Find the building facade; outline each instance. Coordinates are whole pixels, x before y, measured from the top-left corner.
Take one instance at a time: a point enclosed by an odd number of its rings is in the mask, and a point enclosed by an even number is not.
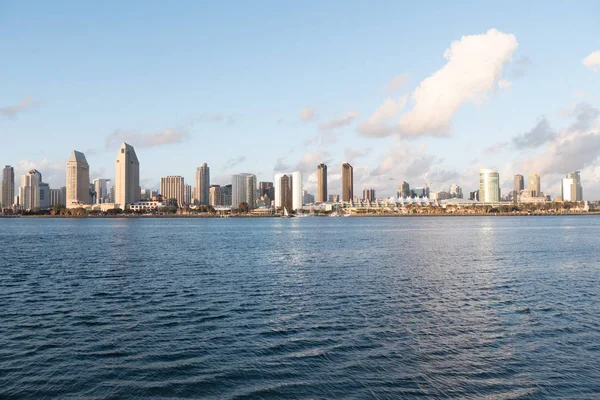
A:
[[[354,196],[353,187],[353,168],[348,162],[344,162],[342,165],[342,202],[351,202]]]
[[[293,179],[291,175],[284,175],[276,179],[275,181],[278,186],[276,203],[276,207],[279,207],[288,211],[293,210]]]
[[[58,206],[65,207],[66,205],[66,186],[64,186],[59,189],[50,189],[50,205],[51,207]]]
[[[238,208],[241,203],[244,202],[248,204],[249,208],[255,208],[256,200],[256,194],[257,182],[255,174],[243,173],[232,175],[231,196],[231,206],[234,208]]]
[[[205,162],[196,169],[196,184],[194,197],[200,205],[209,205],[210,201],[210,169]]]
[[[500,189],[499,174],[497,170],[489,169],[481,169],[479,173],[480,182],[479,189],[479,201],[485,203],[496,203],[500,201]]]
[[[12,207],[14,202],[15,190],[15,186],[14,169],[11,165],[7,165],[3,168],[2,175],[2,180],[0,183],[0,209],[7,209]]]
[[[139,162],[137,156],[133,147],[127,143],[123,142],[120,147],[116,159],[114,192],[114,202],[116,208],[124,209],[130,205],[139,202],[141,195],[141,191],[139,179]]]
[[[371,188],[368,188],[363,190],[363,200],[366,201],[372,202],[373,201],[376,199],[375,194],[375,190]]]
[[[33,169],[21,177],[21,184],[19,188],[19,196],[20,208],[24,210],[31,210],[35,208],[40,208],[40,191],[39,187],[42,182],[42,176],[40,172],[34,169]]]
[[[450,187],[449,192],[450,198],[457,198],[461,199],[463,198],[463,194],[462,189],[460,186],[455,184]]]
[[[303,202],[303,181],[302,173],[298,171],[293,172],[283,173],[276,174],[274,178],[275,194],[275,207],[278,208],[286,207],[290,211],[302,208]],[[291,188],[291,204],[282,203],[283,198],[281,192],[283,187],[281,181],[284,176],[287,176],[289,180],[289,185]]]
[[[405,181],[401,181],[398,186],[397,195],[397,197],[408,198],[406,197],[411,197],[411,192],[409,183]]]
[[[581,180],[579,171],[575,171],[566,175],[566,178],[561,179],[561,196],[564,201],[583,201],[583,190],[581,186]]]
[[[212,185],[209,190],[209,201],[210,205],[214,207],[217,206],[224,206],[225,201],[224,196],[224,187],[222,187],[218,185]]]
[[[110,193],[108,189],[108,182],[110,182],[110,179],[95,179],[93,182],[94,192],[96,193],[95,204],[100,204],[109,203]]]
[[[328,198],[327,177],[327,166],[325,163],[321,162],[317,167],[317,202],[327,202]]]
[[[160,178],[160,193],[166,201],[171,200],[171,199],[176,200],[177,206],[182,209],[185,204],[185,184],[183,176],[168,176]]]
[[[66,208],[74,208],[90,204],[90,181],[89,166],[84,154],[81,152],[73,150],[66,164]]]
[[[514,174],[513,190],[514,194],[518,197],[518,196],[523,189],[524,191],[524,179],[523,175],[517,174],[515,176]]]
[[[532,174],[528,174],[528,190],[530,190],[533,197],[537,197],[540,196],[541,192],[540,175],[536,173]]]

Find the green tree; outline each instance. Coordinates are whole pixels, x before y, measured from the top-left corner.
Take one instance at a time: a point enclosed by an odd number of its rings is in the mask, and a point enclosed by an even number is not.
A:
[[[238,211],[242,213],[247,213],[250,211],[250,207],[249,207],[248,203],[244,202],[241,202],[238,207]]]

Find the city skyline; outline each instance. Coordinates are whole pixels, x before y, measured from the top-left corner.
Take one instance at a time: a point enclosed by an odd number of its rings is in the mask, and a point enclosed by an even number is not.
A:
[[[0,49],[11,56],[0,68],[10,78],[0,95],[0,134],[5,139],[29,137],[0,148],[0,164],[14,166],[17,177],[32,169],[40,170],[52,188],[66,185],[64,167],[71,147],[83,152],[91,166],[90,179],[113,179],[114,148],[123,140],[135,147],[144,160],[139,175],[142,188],[158,189],[161,176],[179,173],[192,184],[196,167],[206,162],[213,169],[210,184],[228,185],[231,174],[249,170],[261,181],[270,181],[275,173],[292,170],[303,172],[305,190],[317,195],[317,163],[337,166],[328,171],[328,194],[341,194],[341,173],[336,167],[345,160],[353,166],[355,194],[372,187],[382,197],[394,195],[401,180],[438,190],[455,183],[469,191],[477,190],[478,171],[482,168],[498,169],[502,193],[512,190],[514,173],[539,173],[543,192],[557,198],[562,193],[560,181],[568,171],[580,171],[587,199],[600,199],[600,97],[600,84],[593,2],[581,2],[565,21],[559,5],[539,2],[538,22],[560,28],[541,33],[523,16],[513,15],[520,3],[510,2],[496,5],[493,13],[481,5],[453,4],[417,5],[408,16],[399,3],[388,2],[377,8],[356,2],[343,3],[340,19],[339,3],[332,2],[317,9],[293,4],[274,7],[270,25],[282,33],[276,39],[258,24],[246,33],[239,30],[249,15],[263,20],[254,8],[240,4],[232,14],[226,5],[188,4],[184,13],[163,14],[160,5],[147,5],[147,14],[161,16],[161,28],[138,19],[113,30],[92,30],[85,39],[75,34],[84,22],[103,26],[121,17],[89,4],[77,8],[40,4],[38,16],[30,15],[24,5],[12,4],[3,9],[7,21],[0,29],[4,37],[25,29],[17,42],[0,41]],[[217,20],[232,34],[208,40]],[[412,35],[417,26],[439,26],[429,35]],[[450,25],[443,22],[462,15],[462,24]],[[112,48],[91,46],[87,43],[113,42]],[[444,104],[436,103],[430,92],[438,91]],[[152,63],[158,53],[167,55],[160,64]],[[121,12],[135,12],[133,5],[124,5]],[[229,58],[227,69],[215,61]],[[40,18],[46,12],[56,13],[56,18]],[[560,44],[560,58],[552,44]],[[345,31],[344,38],[331,33]],[[44,69],[34,68],[43,60]],[[200,50],[190,55],[189,48]]]

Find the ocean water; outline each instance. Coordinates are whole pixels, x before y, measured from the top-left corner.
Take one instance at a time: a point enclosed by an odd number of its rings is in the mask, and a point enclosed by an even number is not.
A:
[[[600,398],[600,217],[471,217],[234,219],[0,219],[0,398],[289,398],[558,399]]]

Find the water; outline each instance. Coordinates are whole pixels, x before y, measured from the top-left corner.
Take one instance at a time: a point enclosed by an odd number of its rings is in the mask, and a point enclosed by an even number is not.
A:
[[[72,219],[0,219],[0,398],[377,398],[451,398],[474,399],[599,398],[600,389],[600,263],[597,258],[600,217],[488,217],[244,219]]]

